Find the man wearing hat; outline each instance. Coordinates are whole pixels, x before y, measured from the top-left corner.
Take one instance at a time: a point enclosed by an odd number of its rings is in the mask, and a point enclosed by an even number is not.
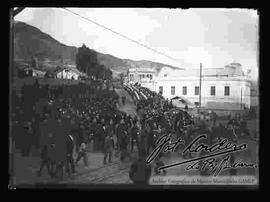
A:
[[[114,143],[112,133],[107,133],[105,138],[104,149],[104,162],[102,163],[106,164],[107,156],[109,156],[109,163],[111,163],[112,154],[114,146]]]
[[[125,142],[126,138],[125,139],[126,133],[126,128],[125,123],[123,118],[122,118],[118,127],[117,128],[117,137],[118,147],[120,148],[121,154],[121,159],[122,161],[125,157],[125,153],[124,155],[126,146]]]

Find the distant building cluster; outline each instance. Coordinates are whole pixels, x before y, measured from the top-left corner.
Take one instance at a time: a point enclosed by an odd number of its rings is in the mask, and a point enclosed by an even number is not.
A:
[[[28,67],[24,69],[25,74],[28,76],[30,76],[42,78],[47,77],[47,78],[66,79],[76,80],[80,80],[84,78],[87,78],[87,75],[84,73],[79,71],[75,66],[71,65],[66,65],[63,67],[59,67],[59,66],[55,69],[54,70],[44,71],[38,70],[34,68]]]
[[[232,63],[222,68],[209,68],[203,67],[201,77],[201,107],[225,109],[228,108],[237,110],[251,107],[251,82],[250,77],[243,72],[241,64],[237,63]],[[200,89],[200,69],[175,70],[168,67],[164,67],[158,72],[151,69],[139,68],[130,69],[128,75],[129,83],[138,83],[144,87],[161,94],[166,98],[171,99],[175,97],[179,97],[189,101],[194,107],[199,105]]]

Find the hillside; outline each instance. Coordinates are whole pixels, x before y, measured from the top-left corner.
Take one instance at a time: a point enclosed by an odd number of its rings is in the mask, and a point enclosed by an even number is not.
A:
[[[68,63],[75,64],[75,59],[77,51],[77,48],[64,45],[53,38],[49,35],[42,32],[38,29],[25,23],[21,22],[16,22],[14,28],[14,54],[15,60],[22,60],[27,61],[31,60],[31,56],[36,56],[40,62],[48,63],[52,62],[59,63],[63,61]]]
[[[96,52],[98,53],[97,55],[98,61],[101,65],[102,64],[108,68],[109,68],[114,71],[120,72],[124,72],[127,71],[127,64],[121,59],[108,54],[104,54]]]
[[[53,68],[63,63],[75,64],[75,60],[77,51],[77,47],[66,46],[40,30],[23,22],[15,22],[14,29],[14,57],[15,61],[20,61],[27,62],[31,61],[31,57],[34,56],[38,59],[40,68],[46,68],[48,67]],[[116,72],[126,72],[129,68],[134,67],[144,67],[153,68],[159,71],[163,66],[174,68],[178,68],[169,65],[143,60],[139,61],[135,61],[128,59],[121,59],[108,54],[105,54],[97,52],[98,61],[105,66]]]

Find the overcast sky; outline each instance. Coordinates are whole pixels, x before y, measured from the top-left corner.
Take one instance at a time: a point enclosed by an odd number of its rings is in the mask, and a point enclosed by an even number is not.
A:
[[[258,23],[259,17],[256,10],[244,9],[172,9],[154,8],[150,9],[134,8],[68,8],[77,13],[142,43],[152,48],[169,56],[177,59],[176,61],[153,52],[121,37],[113,33],[74,15],[60,8],[27,8],[15,17],[15,20],[23,21],[40,29],[62,43],[67,45],[79,47],[84,43],[90,48],[100,52],[113,55],[124,59],[143,60],[149,60],[163,63],[185,68],[199,68],[199,63],[202,62],[204,67],[221,67],[232,62],[240,62],[245,70],[251,67],[253,77],[257,77],[258,73],[257,67],[258,41]]]

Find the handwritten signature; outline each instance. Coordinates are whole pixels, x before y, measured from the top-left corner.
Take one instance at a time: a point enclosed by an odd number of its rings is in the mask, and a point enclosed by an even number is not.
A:
[[[219,175],[221,171],[245,167],[256,168],[258,167],[253,163],[247,163],[242,161],[244,160],[240,159],[236,160],[238,161],[230,162],[232,156],[229,155],[227,156],[219,161],[217,158],[212,158],[199,162],[201,161],[198,161],[186,167],[186,170],[199,170],[204,171],[208,166],[209,170],[209,174],[212,174],[213,176],[217,176]]]
[[[216,157],[222,156],[227,154],[231,154],[237,152],[247,149],[247,144],[243,143],[240,145],[236,145],[238,144],[232,142],[225,138],[220,140],[214,144],[210,146],[203,143],[199,143],[200,140],[208,138],[205,134],[202,134],[197,137],[183,150],[182,154],[189,152],[190,153],[201,153],[199,152],[207,153],[207,155],[199,156],[199,157],[171,164],[160,167],[159,170],[167,169],[173,167],[189,163],[193,163],[186,168],[186,170],[197,169],[203,169],[207,166],[209,167],[209,172],[211,172],[216,176],[223,170],[240,167],[256,167],[256,165],[237,161],[233,164],[229,164],[230,155],[226,156],[220,163],[217,162]],[[180,137],[173,143],[171,134],[165,134],[159,138],[156,142],[157,147],[153,150],[146,160],[146,163],[149,164],[158,156],[160,152],[166,153],[170,151],[174,153],[176,148],[179,144],[183,144],[186,142]],[[200,168],[199,163],[203,163],[202,164],[201,168]]]

